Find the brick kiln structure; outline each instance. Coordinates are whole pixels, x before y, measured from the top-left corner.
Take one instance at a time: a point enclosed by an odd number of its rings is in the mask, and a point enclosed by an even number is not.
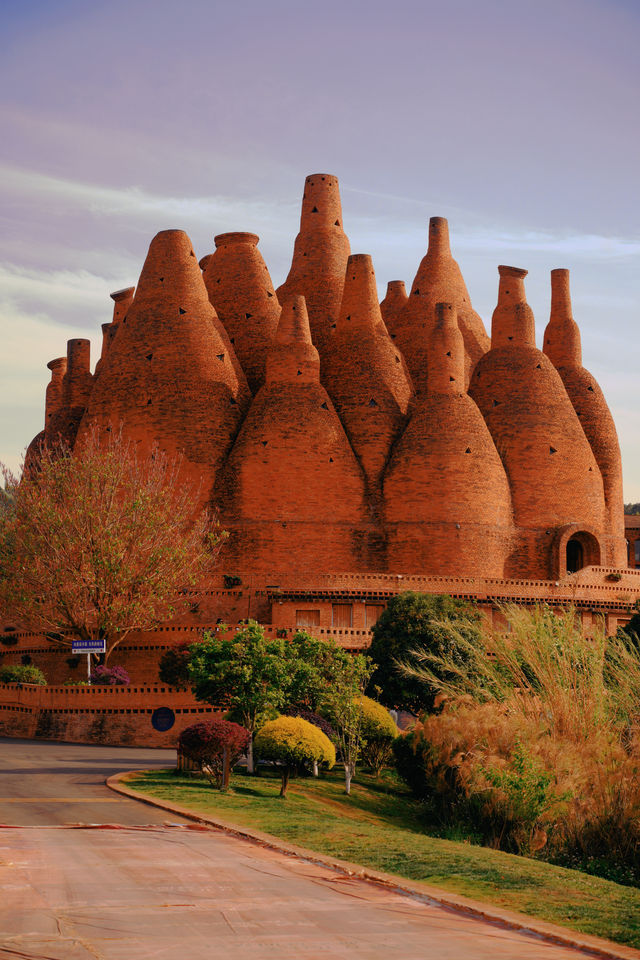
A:
[[[222,550],[218,574],[196,594],[190,616],[151,633],[131,635],[118,657],[140,684],[155,681],[159,656],[169,645],[194,637],[207,625],[256,617],[275,632],[302,626],[356,649],[368,646],[371,626],[390,595],[408,588],[474,598],[492,618],[498,600],[578,606],[587,632],[596,614],[605,615],[609,629],[626,620],[640,591],[640,571],[627,569],[620,454],[614,423],[599,386],[582,364],[579,330],[572,316],[567,270],[551,271],[551,314],[541,351],[536,348],[533,312],[526,301],[524,269],[500,265],[498,296],[490,337],[473,307],[459,267],[451,254],[447,221],[437,216],[430,221],[428,248],[407,296],[404,281],[392,280],[380,305],[371,257],[352,253],[344,228],[337,177],[321,173],[307,177],[291,268],[285,282],[275,290],[254,233],[234,232],[215,236],[215,249],[198,262],[188,235],[176,229],[154,237],[137,286],[113,293],[113,320],[103,326],[102,354],[92,376],[88,340],[70,340],[66,358],[51,360],[44,429],[29,446],[28,460],[36,460],[41,443],[63,438],[71,443],[94,423],[103,431],[118,425],[146,451],[154,443],[184,455],[184,475],[197,480],[230,535]],[[28,655],[59,683],[70,672],[65,660],[39,637],[9,629],[3,657],[10,662]]]

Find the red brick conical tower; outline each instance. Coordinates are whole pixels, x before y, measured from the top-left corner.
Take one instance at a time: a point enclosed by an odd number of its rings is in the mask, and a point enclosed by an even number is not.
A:
[[[67,342],[67,351],[66,366],[58,360],[51,362],[56,365],[52,372],[51,410],[47,410],[45,433],[47,443],[55,444],[62,441],[70,446],[74,445],[80,424],[89,402],[95,380],[90,371],[90,341],[86,339],[72,339]]]
[[[535,329],[533,313],[526,301],[524,282],[527,270],[501,265],[498,303],[493,315],[491,350],[477,363],[469,391],[482,412],[504,464],[509,479],[520,543],[512,558],[508,575],[556,579],[565,572],[567,543],[574,532],[580,536],[584,550],[584,563],[597,563],[601,559],[605,526],[604,494],[601,474],[591,449],[559,375],[547,357],[535,347]]]
[[[502,577],[514,535],[510,491],[504,468],[480,411],[465,389],[465,348],[453,304],[439,303],[428,337],[428,385],[426,393],[418,401],[409,426],[393,452],[384,483],[388,541],[388,568],[390,572],[436,575]]]
[[[392,340],[396,340],[396,328],[398,320],[407,304],[408,300],[404,281],[398,280],[388,281],[386,294],[380,305],[381,314]]]
[[[215,236],[216,251],[204,259],[205,263],[203,275],[209,298],[228,334],[252,392],[256,392],[264,382],[266,354],[276,330],[280,313],[280,306],[266,265],[257,247],[259,237],[251,233],[233,232]]]
[[[465,347],[465,371],[467,382],[476,363],[489,347],[489,340],[480,317],[472,308],[470,298],[459,267],[451,255],[448,224],[446,218],[432,217],[429,224],[429,239],[428,250],[419,267],[406,306],[394,324],[395,342],[403,352],[416,389],[419,393],[425,391],[427,378],[427,346],[430,329],[433,323],[436,302],[449,302],[455,305]]]
[[[97,376],[119,327],[133,301],[135,291],[135,287],[131,286],[114,292],[109,295],[114,302],[113,317],[111,323],[103,324],[101,328],[103,333],[101,356],[96,366],[95,375]]]
[[[103,429],[123,426],[125,434],[139,442],[142,453],[149,451],[155,441],[170,454],[181,452],[185,458],[185,474],[204,483],[205,495],[233,440],[249,402],[249,391],[236,359],[219,334],[215,312],[209,302],[205,286],[188,235],[179,229],[158,233],[151,243],[132,304],[105,359],[82,429],[95,422]]]
[[[602,475],[608,518],[607,528],[610,540],[604,561],[613,565],[626,567],[627,548],[624,533],[624,512],[621,456],[615,424],[601,389],[593,376],[582,365],[581,339],[579,329],[573,318],[569,282],[569,271],[565,269],[551,270],[551,313],[544,337],[544,351],[558,371],[591,446]]]
[[[331,336],[340,311],[347,260],[350,254],[349,241],[343,229],[341,202],[337,177],[326,174],[314,174],[306,178],[302,204],[300,231],[295,242],[291,268],[284,283],[276,292],[280,302],[293,295],[305,295],[313,341],[319,352],[323,367],[323,377],[326,362],[330,362]]]
[[[381,315],[373,266],[370,255],[351,255],[348,261],[341,309],[334,336],[333,357],[325,381],[354,450],[362,466],[372,491],[378,487],[393,444],[405,428],[413,394],[413,390],[400,353],[391,340]]]
[[[312,344],[304,299],[300,295],[284,302],[277,334],[267,357],[266,382],[255,397],[229,457],[219,490],[222,525],[232,533],[224,548],[222,563],[246,570],[273,574],[279,571],[331,569],[350,571],[361,568],[355,532],[365,516],[365,480],[330,399],[319,381],[319,354]]]

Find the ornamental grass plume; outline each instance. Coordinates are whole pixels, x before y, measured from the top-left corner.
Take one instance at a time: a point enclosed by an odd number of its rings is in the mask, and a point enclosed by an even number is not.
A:
[[[455,662],[416,650],[419,665],[412,670],[440,691],[444,704],[441,713],[424,717],[411,734],[412,757],[400,745],[401,773],[429,802],[438,817],[448,823],[462,821],[486,843],[514,852],[530,853],[544,849],[545,857],[571,865],[580,865],[615,879],[640,881],[640,659],[634,645],[624,633],[606,639],[602,625],[596,625],[592,637],[584,638],[573,609],[559,617],[544,606],[533,610],[503,606],[505,630],[485,629],[477,642],[470,644],[453,626],[452,642],[464,644],[464,656]],[[412,760],[421,770],[407,769]]]

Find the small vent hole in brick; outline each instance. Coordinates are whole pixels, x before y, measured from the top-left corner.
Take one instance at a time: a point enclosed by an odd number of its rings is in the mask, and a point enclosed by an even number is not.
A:
[[[164,282],[164,277],[160,277],[159,280],[159,282]]]
[[[555,454],[557,451],[557,449],[552,446],[550,446],[549,449],[550,454]]]
[[[146,359],[150,361],[152,359],[153,355],[154,354],[150,353],[146,355]]]
[[[591,392],[594,392],[594,390],[593,386],[589,385],[587,389]]]
[[[413,291],[413,295],[419,295],[420,293],[419,289],[415,289],[417,290]]]
[[[186,314],[186,310],[184,308],[180,307],[179,308],[179,314],[182,315]]]
[[[266,447],[268,443],[268,441],[267,440],[263,440],[262,443],[263,447]]]
[[[317,207],[315,206],[314,206],[311,212],[314,213],[315,213],[319,212]]]
[[[455,382],[455,378],[451,376],[449,378],[450,383],[451,382]]]
[[[340,226],[340,221],[338,220],[337,220],[333,223],[335,224],[333,225]]]
[[[447,351],[446,354],[447,357],[451,357],[452,355],[451,351]]]
[[[321,408],[327,410],[328,410],[328,405],[325,400],[321,405]]]
[[[302,372],[301,370],[297,370],[297,376],[299,376],[303,373]]]
[[[245,315],[245,319],[249,319],[252,318],[252,314],[248,312],[246,312]]]
[[[152,400],[151,398],[147,400],[147,404],[145,405],[150,406],[152,404]]]
[[[399,357],[396,354],[395,359],[396,364],[401,362]]]
[[[331,329],[336,329],[336,323],[332,323],[334,324],[331,324]]]
[[[329,460],[330,463],[333,463],[334,461],[332,457],[330,457]]]
[[[273,297],[273,293],[268,290],[267,291],[267,297],[271,298]]]
[[[237,405],[237,402],[232,396],[229,400],[230,405]]]
[[[391,339],[394,340],[396,339],[396,335],[395,334],[391,334]]]
[[[224,353],[223,353],[215,355],[217,356],[217,359],[221,360],[219,361],[224,361],[224,357],[225,357]]]
[[[500,402],[494,399],[492,402],[492,404],[494,408],[498,406]]]
[[[368,403],[368,406],[371,407],[377,407],[378,405],[375,399],[373,398],[371,398]]]
[[[190,256],[192,257],[196,256],[195,255],[193,250],[190,251]]]
[[[471,452],[471,450],[468,446],[465,451],[466,454],[470,454]]]
[[[230,343],[233,345],[235,343],[235,339],[234,338],[230,338]]]

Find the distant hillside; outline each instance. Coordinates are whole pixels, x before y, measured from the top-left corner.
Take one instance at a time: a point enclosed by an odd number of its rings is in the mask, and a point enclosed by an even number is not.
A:
[[[624,513],[628,515],[640,515],[640,503],[635,503],[631,504],[624,504]]]

